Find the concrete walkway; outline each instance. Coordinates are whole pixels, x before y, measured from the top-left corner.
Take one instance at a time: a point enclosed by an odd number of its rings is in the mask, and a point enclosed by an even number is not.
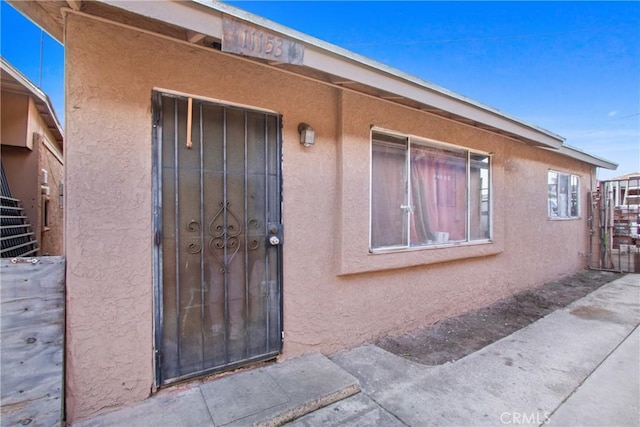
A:
[[[164,391],[136,406],[125,408],[77,423],[72,426],[119,426],[126,427],[147,426],[151,427],[172,426],[277,426],[357,393],[360,389],[357,380],[324,356],[316,353],[282,363],[245,371],[203,383],[194,382],[189,385]]]
[[[307,414],[291,422],[289,426],[474,426],[485,425],[640,426],[640,342],[638,326],[640,322],[640,275],[628,275],[598,289],[589,295],[474,353],[452,363],[431,367],[418,364],[394,355],[372,345],[361,346],[338,354],[329,360],[320,355],[313,355],[227,377],[187,389],[161,394],[133,408],[127,408],[76,424],[84,426],[273,425]]]
[[[541,425],[549,420],[555,425],[640,426],[638,403],[640,399],[638,329],[640,321],[640,275],[628,275],[598,289],[589,295],[474,353],[453,363],[432,367],[412,363],[374,346],[363,346],[336,355],[332,360],[359,379],[363,393],[296,420],[295,426],[335,425],[346,426],[375,425],[384,426],[399,425],[420,426]]]

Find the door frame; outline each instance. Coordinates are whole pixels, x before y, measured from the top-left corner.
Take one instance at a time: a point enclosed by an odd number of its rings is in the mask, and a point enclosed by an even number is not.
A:
[[[247,359],[193,374],[179,377],[167,382],[163,381],[161,368],[162,364],[163,332],[164,316],[163,295],[162,208],[162,120],[161,109],[163,96],[167,96],[186,99],[190,98],[196,100],[225,107],[239,108],[249,111],[278,116],[277,143],[277,173],[279,177],[278,190],[280,209],[280,223],[283,224],[283,133],[282,129],[283,117],[275,111],[206,97],[189,94],[161,88],[153,88],[151,100],[152,126],[152,221],[153,301],[154,306],[153,325],[153,358],[154,384],[158,389],[172,384],[218,372],[226,371],[250,364],[268,360],[272,360],[282,353],[284,341],[284,295],[283,252],[282,245],[277,246],[278,253],[277,262],[279,297],[278,305],[280,330],[280,338],[276,353]]]

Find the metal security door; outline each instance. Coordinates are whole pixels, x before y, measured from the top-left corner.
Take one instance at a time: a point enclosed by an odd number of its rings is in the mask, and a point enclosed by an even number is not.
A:
[[[281,187],[280,118],[276,115],[164,94],[154,93],[155,186],[156,266],[156,376],[158,385],[275,357],[282,349]]]

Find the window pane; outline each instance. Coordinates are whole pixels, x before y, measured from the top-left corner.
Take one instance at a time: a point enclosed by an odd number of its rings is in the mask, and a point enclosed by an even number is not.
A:
[[[569,216],[569,176],[565,174],[558,174],[558,217],[565,218]]]
[[[416,145],[412,145],[410,162],[411,172],[411,192],[413,213],[412,217],[411,238],[411,245],[440,244],[453,241],[466,241],[466,164],[467,152]]]
[[[554,172],[548,172],[548,213],[549,217],[558,217],[558,198],[557,194],[558,174]]]
[[[571,184],[570,191],[571,195],[570,202],[570,217],[579,217],[579,179],[576,175],[571,175]]]
[[[490,238],[490,197],[489,191],[490,191],[489,173],[490,159],[488,156],[477,154],[471,154],[470,175],[469,204],[470,229],[469,236],[470,240],[481,240]]]
[[[376,248],[401,245],[406,246],[407,238],[407,217],[406,210],[401,207],[407,204],[406,158],[407,146],[407,139],[398,139],[384,135],[374,134],[372,148],[371,229],[371,247]]]

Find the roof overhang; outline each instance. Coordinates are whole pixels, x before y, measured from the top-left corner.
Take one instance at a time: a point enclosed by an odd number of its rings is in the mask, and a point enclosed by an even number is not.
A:
[[[218,1],[206,0],[125,1],[113,0],[84,1],[80,0],[39,0],[35,1],[7,0],[62,43],[64,14],[68,12],[82,13],[189,43],[213,49],[220,46],[223,36],[224,18],[231,18],[278,34],[305,46],[301,65],[295,65],[243,56],[243,60],[255,62],[330,85],[422,111],[507,137],[518,142],[550,149],[595,165],[615,169],[614,164],[563,145],[564,138],[549,131],[527,123],[486,105],[357,54]]]
[[[280,34],[303,44],[305,49],[302,66],[273,63],[268,65],[305,75],[305,69],[321,73],[313,75],[317,79],[352,90],[374,95],[385,100],[405,105],[508,136],[521,142],[553,148],[561,148],[564,138],[521,121],[492,108],[400,71],[268,20],[220,2],[204,0],[194,0],[190,2],[164,2],[160,8],[157,2],[124,2],[117,0],[99,0],[105,4],[156,20],[191,30],[191,40],[197,34],[220,41],[223,36],[223,20],[225,15]]]
[[[640,180],[640,172],[634,172],[627,174],[609,179],[606,181],[613,181],[620,180],[618,181],[629,180]]]
[[[49,130],[62,149],[64,138],[64,133],[48,96],[19,71],[10,64],[4,57],[0,57],[1,79],[0,84],[3,91],[18,93],[32,97],[39,113]]]
[[[582,161],[589,164],[611,170],[617,170],[618,164],[607,160],[597,156],[587,153],[577,148],[565,144],[557,150],[550,149],[550,151],[556,151],[568,157]]]

